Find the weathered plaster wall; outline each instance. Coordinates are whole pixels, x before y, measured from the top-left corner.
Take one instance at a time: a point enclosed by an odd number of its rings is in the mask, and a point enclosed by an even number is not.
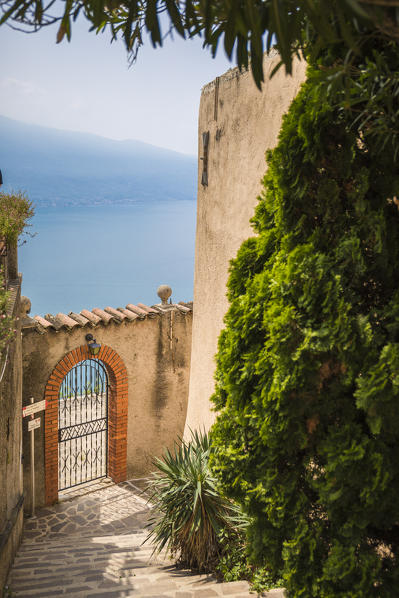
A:
[[[152,313],[142,319],[118,321],[112,318],[107,325],[102,321],[93,327],[89,325],[70,328],[63,326],[57,330],[50,327],[40,333],[31,321],[23,330],[23,403],[27,405],[32,395],[37,401],[43,398],[45,386],[54,367],[71,350],[86,344],[85,337],[87,333],[93,334],[98,342],[112,348],[124,362],[128,373],[128,431],[127,454],[127,478],[140,477],[150,472],[152,456],[160,456],[166,447],[172,447],[174,442],[183,432],[187,406],[190,360],[191,343],[192,309],[173,307],[162,312]],[[44,505],[44,431],[42,427],[35,432],[36,480],[37,504]],[[26,506],[29,511],[31,502],[29,487],[29,458],[25,462],[24,472],[26,496]],[[28,454],[28,434],[24,433],[24,453]]]
[[[15,341],[11,343],[7,352],[0,356],[0,497],[0,597],[6,580],[7,574],[19,544],[23,525],[23,513],[22,468],[21,462],[22,420],[22,361],[21,332],[19,320],[15,320],[16,332]],[[20,277],[9,280],[10,300],[8,312],[15,318],[19,318],[20,298]],[[9,272],[15,276],[15,271]],[[14,256],[16,261],[16,247]]]
[[[194,292],[195,312],[194,316],[189,399],[186,430],[204,425],[207,429],[215,419],[208,402],[214,388],[213,374],[215,367],[214,356],[217,350],[217,340],[223,325],[223,317],[227,310],[226,287],[229,263],[244,240],[253,234],[249,221],[253,214],[261,186],[261,180],[266,170],[265,151],[275,146],[282,118],[305,77],[305,62],[295,62],[292,77],[285,75],[283,67],[270,81],[268,76],[279,60],[278,55],[274,54],[264,58],[265,81],[261,93],[256,87],[249,72],[240,73],[238,69],[231,70],[204,87],[202,91],[199,114],[199,169]],[[204,155],[202,133],[209,131],[208,174],[208,187],[201,184],[203,162],[200,158]]]

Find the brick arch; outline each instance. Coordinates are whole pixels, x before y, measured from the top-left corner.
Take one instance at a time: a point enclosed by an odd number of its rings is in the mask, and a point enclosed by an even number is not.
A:
[[[102,345],[99,354],[95,356],[90,355],[87,344],[68,352],[57,364],[50,376],[45,389],[45,398],[47,402],[45,413],[45,494],[46,504],[52,504],[58,500],[58,397],[61,384],[66,374],[81,361],[88,359],[99,359],[106,368],[109,382],[108,432],[108,476],[117,483],[126,479],[127,429],[128,394],[128,383],[126,367],[118,354],[110,347]]]

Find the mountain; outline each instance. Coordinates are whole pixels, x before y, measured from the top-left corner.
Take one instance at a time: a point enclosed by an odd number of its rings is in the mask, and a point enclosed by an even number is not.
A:
[[[0,168],[3,174],[4,184],[2,190],[24,190],[36,206],[101,205],[114,204],[125,205],[140,201],[157,201],[171,199],[195,199],[197,172],[196,158],[133,140],[117,141],[90,134],[53,129],[21,122],[0,116]]]

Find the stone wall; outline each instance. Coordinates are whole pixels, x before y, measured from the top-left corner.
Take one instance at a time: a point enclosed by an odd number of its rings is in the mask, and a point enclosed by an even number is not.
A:
[[[21,536],[23,523],[23,504],[21,450],[22,434],[22,366],[21,331],[19,320],[15,319],[16,335],[14,340],[0,357],[0,597],[7,575],[8,571],[19,544]],[[17,273],[16,248],[9,248],[8,263],[8,268],[4,268],[8,274],[8,287],[10,294],[8,313],[15,318],[19,318],[21,277]]]
[[[83,310],[78,314],[25,318],[23,322],[23,404],[27,405],[31,396],[38,400],[44,399],[46,388],[52,389],[50,377],[58,363],[60,372],[70,360],[66,354],[72,354],[74,363],[84,358],[85,337],[87,333],[92,333],[97,342],[113,351],[127,370],[127,433],[126,474],[128,478],[145,476],[151,469],[151,458],[161,455],[166,447],[172,447],[176,439],[183,433],[187,404],[191,346],[192,304],[183,304],[149,307],[142,304],[135,305],[129,304],[125,309]],[[45,505],[45,431],[42,426],[35,433],[36,479],[36,504]],[[26,506],[29,511],[31,502],[29,487],[29,443],[26,432],[24,436]],[[56,425],[56,416],[52,422]]]
[[[282,67],[270,81],[269,75],[280,59],[275,53],[264,57],[265,81],[261,93],[256,87],[249,72],[240,73],[238,69],[233,69],[204,87],[202,91],[199,114],[199,167],[194,292],[194,311],[191,372],[186,430],[202,426],[209,427],[215,419],[208,400],[214,389],[213,375],[215,368],[214,356],[217,350],[217,340],[223,325],[223,318],[228,306],[226,291],[229,263],[244,240],[253,234],[250,223],[261,187],[261,180],[266,170],[265,151],[275,146],[282,118],[304,79],[306,66],[304,62],[295,62],[292,76],[286,76]],[[209,132],[208,148],[204,148],[203,134]],[[203,177],[204,166],[207,166],[207,174]]]

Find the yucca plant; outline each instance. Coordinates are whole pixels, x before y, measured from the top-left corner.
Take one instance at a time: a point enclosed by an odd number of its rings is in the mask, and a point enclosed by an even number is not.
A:
[[[173,452],[166,450],[162,459],[156,458],[153,462],[156,469],[147,488],[154,511],[148,525],[151,530],[146,539],[152,541],[155,547],[154,552],[165,550],[182,565],[200,571],[213,571],[223,552],[223,546],[220,538],[227,535],[235,536],[240,519],[238,507],[221,495],[217,488],[215,479],[209,467],[210,441],[206,433],[196,431],[189,442],[180,439]]]

